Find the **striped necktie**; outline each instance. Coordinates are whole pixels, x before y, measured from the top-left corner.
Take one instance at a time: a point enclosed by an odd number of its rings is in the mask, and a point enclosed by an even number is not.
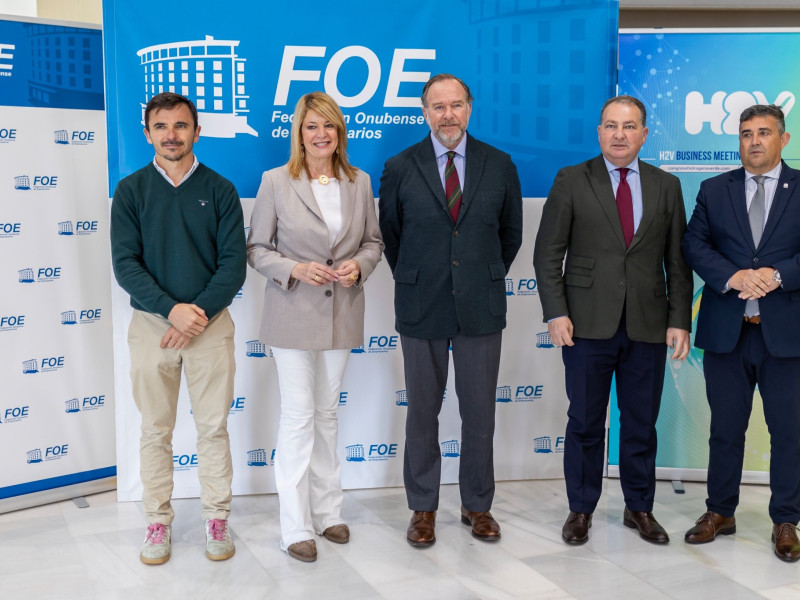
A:
[[[458,174],[454,162],[454,157],[456,153],[453,150],[446,153],[448,159],[445,168],[445,188],[448,210],[453,221],[456,222],[458,217],[462,196],[462,192]]]

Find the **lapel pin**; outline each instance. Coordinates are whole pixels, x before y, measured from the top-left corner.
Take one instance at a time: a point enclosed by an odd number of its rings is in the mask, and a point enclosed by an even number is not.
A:
[[[788,189],[789,185],[788,187],[788,183],[784,183],[783,186],[784,189]]]

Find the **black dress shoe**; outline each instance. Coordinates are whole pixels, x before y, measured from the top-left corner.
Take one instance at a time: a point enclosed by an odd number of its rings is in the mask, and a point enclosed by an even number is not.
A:
[[[718,534],[729,535],[736,532],[736,524],[734,516],[726,517],[711,511],[707,511],[697,520],[695,525],[686,532],[685,537],[686,542],[692,544],[698,544],[707,543],[713,541]]]
[[[775,554],[780,559],[787,562],[794,562],[800,559],[800,540],[798,540],[797,529],[794,523],[780,523],[773,526],[772,540]]]
[[[651,512],[647,512],[631,511],[626,507],[624,511],[623,522],[627,527],[638,529],[641,538],[647,541],[658,544],[665,544],[669,542],[669,536],[662,526],[658,523]]]
[[[415,547],[426,547],[435,543],[435,512],[414,511],[407,530],[407,539],[410,544]]]
[[[588,530],[591,526],[592,522],[592,514],[588,513],[570,512],[568,517],[562,528],[562,540],[568,544],[577,545],[586,543],[589,539]]]

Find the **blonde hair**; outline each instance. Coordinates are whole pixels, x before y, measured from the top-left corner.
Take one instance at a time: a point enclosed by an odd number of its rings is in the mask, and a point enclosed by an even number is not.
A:
[[[347,144],[347,133],[344,117],[337,103],[328,95],[322,92],[312,92],[301,97],[296,106],[291,129],[291,151],[288,165],[289,175],[298,180],[303,169],[310,176],[305,160],[305,152],[302,140],[302,125],[309,111],[314,111],[333,124],[337,132],[337,146],[332,158],[334,174],[343,173],[351,182],[355,180],[358,170],[348,162],[346,150]]]

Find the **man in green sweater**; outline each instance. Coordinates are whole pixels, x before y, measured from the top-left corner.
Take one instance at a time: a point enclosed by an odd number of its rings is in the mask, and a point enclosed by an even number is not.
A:
[[[233,347],[234,326],[227,308],[245,280],[246,258],[243,216],[238,194],[231,183],[199,162],[191,150],[200,135],[196,108],[188,98],[167,91],[154,96],[146,106],[144,135],[156,151],[153,162],[118,182],[111,209],[111,241],[114,272],[119,285],[130,294],[133,312],[128,335],[133,395],[142,418],[140,453],[143,502],[149,528],[139,557],[145,564],[163,564],[171,554],[173,467],[172,435],[175,424],[182,369],[185,376],[197,432],[198,471],[201,487],[202,515],[206,525],[206,556],[213,560],[228,560],[235,552],[227,521],[230,512],[232,470],[227,417],[232,396],[235,367]]]

